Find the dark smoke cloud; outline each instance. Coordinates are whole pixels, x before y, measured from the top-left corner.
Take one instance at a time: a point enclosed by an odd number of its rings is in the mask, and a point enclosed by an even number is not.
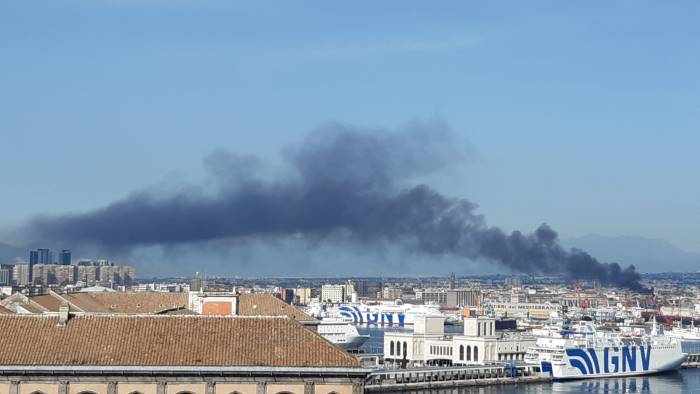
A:
[[[563,274],[573,279],[595,279],[605,284],[640,289],[639,276],[632,265],[623,270],[617,263],[602,263],[581,250],[566,250],[559,245],[556,232],[545,223],[529,235],[517,231],[507,234],[498,228],[488,226],[484,218],[476,212],[476,205],[464,199],[448,197],[422,184],[412,185],[412,181],[461,159],[463,155],[444,124],[436,123],[416,123],[395,132],[360,129],[340,124],[329,124],[309,134],[300,145],[286,150],[283,155],[289,169],[284,176],[264,177],[259,159],[218,151],[204,161],[217,185],[215,192],[179,192],[165,197],[143,192],[134,194],[100,209],[84,213],[36,218],[27,226],[36,240],[89,244],[110,250],[128,250],[136,247],[180,245],[231,239],[241,241],[265,238],[299,237],[316,242],[341,238],[361,245],[384,241],[399,245],[407,250],[428,255],[460,256],[466,259],[494,261],[513,271],[529,273]]]

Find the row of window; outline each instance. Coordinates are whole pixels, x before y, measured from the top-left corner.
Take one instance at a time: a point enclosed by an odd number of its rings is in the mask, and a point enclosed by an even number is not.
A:
[[[430,346],[430,354],[435,355],[439,355],[452,356],[453,352],[452,351],[452,347],[446,346]]]
[[[402,356],[401,348],[403,347],[403,356],[407,356],[407,342],[395,341],[397,342],[391,341],[390,344],[390,356],[394,356],[395,352],[397,357],[398,356]]]
[[[465,356],[465,347],[464,345],[460,345],[459,352],[459,360],[462,361],[472,361],[472,346],[470,345],[466,346],[466,359]],[[479,347],[475,346],[473,348],[473,360],[474,362],[478,362],[479,357],[478,352]]]

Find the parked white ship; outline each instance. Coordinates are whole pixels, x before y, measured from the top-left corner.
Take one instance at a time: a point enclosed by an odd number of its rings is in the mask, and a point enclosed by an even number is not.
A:
[[[644,375],[678,369],[688,356],[681,350],[681,340],[657,334],[654,329],[652,334],[636,333],[621,334],[598,332],[593,325],[588,325],[586,329],[574,331],[563,331],[558,335],[537,338],[537,344],[529,349],[524,359],[528,363],[540,365],[542,372],[550,372],[554,380],[625,376]]]
[[[351,324],[347,319],[329,318],[322,319],[317,327],[317,331],[320,335],[336,345],[348,351],[359,350],[360,348],[370,337],[369,335],[360,335],[356,327]]]
[[[405,304],[399,301],[394,302],[380,302],[375,304],[355,303],[349,303],[336,305],[316,304],[312,305],[304,311],[308,314],[320,318],[327,318],[325,317],[347,319],[356,324],[381,325],[393,325],[398,326],[413,325],[416,316],[444,316],[437,305],[423,305]]]

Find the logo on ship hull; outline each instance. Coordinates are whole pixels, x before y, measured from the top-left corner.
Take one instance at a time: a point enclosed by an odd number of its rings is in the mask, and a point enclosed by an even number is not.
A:
[[[397,324],[402,327],[405,323],[405,315],[402,313],[392,314],[394,313],[367,312],[364,314],[355,306],[339,306],[340,315],[352,319],[354,323],[381,324],[386,324],[390,325]]]
[[[574,368],[578,369],[582,375],[596,374],[605,373],[614,373],[637,372],[638,363],[637,358],[641,361],[641,371],[648,371],[650,359],[650,347],[641,346],[637,347],[607,347],[603,348],[602,363],[599,363],[599,359],[596,350],[591,348],[585,349],[566,349],[566,353],[569,359],[569,365]]]

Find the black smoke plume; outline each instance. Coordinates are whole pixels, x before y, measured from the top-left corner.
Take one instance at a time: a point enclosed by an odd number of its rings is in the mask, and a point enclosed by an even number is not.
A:
[[[556,232],[544,223],[530,235],[516,231],[506,235],[500,228],[488,226],[483,217],[475,212],[477,206],[463,198],[450,198],[422,184],[412,185],[411,181],[458,160],[461,153],[444,124],[418,123],[394,132],[359,129],[339,124],[326,125],[309,134],[301,144],[284,152],[287,170],[283,176],[264,176],[258,158],[238,156],[221,151],[209,157],[206,163],[217,185],[215,192],[179,192],[163,197],[144,192],[134,194],[95,211],[59,216],[35,218],[28,227],[35,240],[92,244],[105,249],[116,250],[145,246],[181,245],[223,239],[239,240],[281,237],[299,237],[315,241],[342,238],[354,243],[392,242],[412,251],[432,255],[454,255],[473,260],[486,260],[499,263],[513,271],[528,273],[564,274],[572,279],[598,280],[604,284],[640,289],[640,277],[633,265],[623,270],[617,263],[602,263],[581,250],[566,250],[559,245]]]

